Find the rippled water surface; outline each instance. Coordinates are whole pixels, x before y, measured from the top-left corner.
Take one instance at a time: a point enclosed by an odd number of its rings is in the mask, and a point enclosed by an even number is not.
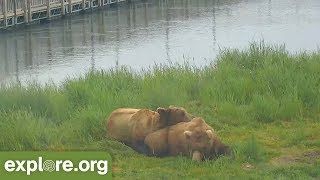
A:
[[[106,69],[123,65],[128,65],[137,70],[161,63],[190,61],[194,65],[205,65],[212,61],[222,47],[241,48],[247,47],[250,42],[264,39],[267,43],[286,44],[287,49],[293,52],[304,50],[317,50],[320,44],[320,0],[182,0],[148,0],[125,3],[119,6],[53,21],[49,23],[31,26],[27,29],[21,29],[0,34],[0,83],[21,82],[36,80],[43,83],[50,81],[59,83],[68,77],[76,77],[86,72],[90,69]]]

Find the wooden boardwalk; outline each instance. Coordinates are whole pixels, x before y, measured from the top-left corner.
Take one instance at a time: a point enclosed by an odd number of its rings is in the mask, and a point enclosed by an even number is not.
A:
[[[0,0],[0,29],[4,29],[10,27],[21,24],[28,24],[33,22],[37,22],[43,19],[50,19],[54,17],[60,17],[77,12],[109,5],[112,4],[122,2],[128,0]]]

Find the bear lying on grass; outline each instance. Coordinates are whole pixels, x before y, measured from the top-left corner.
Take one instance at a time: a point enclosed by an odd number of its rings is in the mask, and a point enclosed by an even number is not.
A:
[[[168,108],[159,108],[155,111],[144,109],[121,108],[116,110],[112,112],[108,119],[106,124],[108,136],[114,139],[124,143],[139,152],[144,153],[145,151],[144,138],[149,134],[160,129],[176,124],[180,122],[186,122],[191,120],[191,115],[188,114],[185,109],[177,107],[170,107]]]
[[[180,154],[186,156],[191,156],[194,161],[200,161],[206,159],[211,159],[219,155],[229,155],[231,152],[230,148],[221,142],[221,141],[218,137],[214,132],[213,128],[206,124],[204,120],[200,118],[195,118],[188,122],[182,122],[172,126],[164,128],[160,130],[154,132],[147,135],[144,142],[148,147],[151,155],[158,156],[175,156]]]

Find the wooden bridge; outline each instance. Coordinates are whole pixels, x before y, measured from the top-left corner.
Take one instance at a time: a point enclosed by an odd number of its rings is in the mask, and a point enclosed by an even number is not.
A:
[[[10,27],[21,24],[29,24],[33,22],[38,22],[44,19],[50,19],[56,17],[60,17],[77,12],[109,5],[112,4],[122,2],[127,0],[0,0],[0,29],[4,29]]]

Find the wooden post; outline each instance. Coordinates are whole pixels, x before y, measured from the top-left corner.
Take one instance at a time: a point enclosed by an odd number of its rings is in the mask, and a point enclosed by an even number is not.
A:
[[[51,16],[50,7],[50,0],[47,0],[47,17],[49,20]]]
[[[69,4],[68,3],[69,10],[69,14],[73,13],[72,12],[72,0],[68,0]]]
[[[86,6],[85,1],[85,0],[82,0],[82,9],[85,10],[85,4]]]
[[[28,23],[28,13],[27,4],[27,0],[24,0],[23,11],[24,9],[24,17],[25,23]]]
[[[65,16],[66,13],[65,10],[64,0],[61,0],[61,8],[62,16]]]
[[[14,16],[13,20],[14,18],[13,24],[15,25],[17,22],[17,2],[16,1],[18,0],[14,0]]]
[[[32,22],[32,17],[31,4],[31,0],[28,0],[27,4],[28,12],[28,21],[29,23]]]
[[[7,0],[4,0],[4,8],[3,6],[4,13],[3,11],[4,17],[4,24],[6,28],[8,24],[7,19]]]

